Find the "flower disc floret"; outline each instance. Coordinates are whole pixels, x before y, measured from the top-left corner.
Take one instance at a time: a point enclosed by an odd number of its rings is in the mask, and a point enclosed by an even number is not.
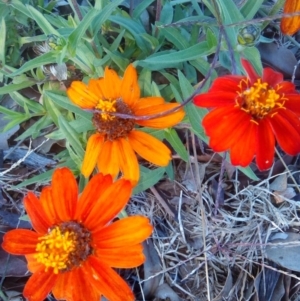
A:
[[[51,228],[48,234],[38,238],[41,242],[37,244],[35,257],[37,261],[45,266],[45,272],[51,267],[53,271],[56,275],[59,272],[71,270],[73,268],[80,265],[92,252],[92,247],[90,246],[91,238],[90,232],[86,229],[81,224],[74,221],[65,222]]]
[[[239,86],[241,90],[239,93],[239,100],[238,102],[241,108],[253,116],[254,120],[265,118],[264,117],[276,107],[283,108],[285,100],[284,95],[281,94],[267,83],[268,82],[264,82],[259,78],[254,84],[247,89],[243,89],[243,80]]]

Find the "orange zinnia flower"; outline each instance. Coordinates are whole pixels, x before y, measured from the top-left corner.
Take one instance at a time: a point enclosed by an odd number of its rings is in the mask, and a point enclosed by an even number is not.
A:
[[[98,301],[102,295],[112,301],[134,300],[134,296],[128,285],[112,268],[130,268],[135,267],[143,263],[145,259],[143,254],[141,242],[147,238],[153,230],[147,218],[140,216],[134,216],[111,222],[127,203],[132,190],[132,185],[128,180],[122,179],[113,183],[112,176],[99,174],[92,178],[79,198],[76,180],[70,171],[66,168],[55,170],[52,180],[52,185],[43,189],[39,200],[32,192],[25,197],[24,204],[35,231],[20,229],[10,231],[5,234],[2,246],[7,252],[18,255],[25,255],[28,262],[28,268],[33,274],[28,281],[24,289],[24,296],[31,301],[42,301],[51,290],[56,299],[60,300],[81,301]]]
[[[140,89],[138,83],[136,69],[130,64],[125,71],[123,79],[119,78],[116,72],[106,67],[104,77],[99,79],[91,79],[87,85],[78,81],[73,82],[67,92],[71,101],[83,109],[95,109],[103,111],[108,113],[94,113],[93,120],[97,132],[90,137],[88,141],[85,155],[82,166],[82,172],[85,177],[89,177],[96,165],[101,173],[110,174],[114,177],[121,171],[124,177],[131,180],[135,186],[139,178],[139,168],[137,159],[135,152],[143,158],[150,162],[159,166],[166,166],[169,162],[171,158],[171,152],[162,142],[150,135],[135,128],[135,124],[158,129],[162,129],[173,126],[180,122],[184,116],[184,112],[181,108],[176,112],[164,117],[156,118],[148,120],[143,120],[125,119],[109,114],[110,112],[126,114],[136,116],[147,116],[163,112],[174,108],[179,105],[175,103],[165,103],[163,97],[150,97],[140,98]]]
[[[208,92],[203,94],[198,95],[194,98],[194,102],[197,106],[206,107],[216,107],[203,118],[203,125],[208,136],[210,137],[209,144],[214,151],[219,152],[230,150],[231,162],[235,165],[248,166],[256,154],[256,163],[261,171],[270,168],[273,162],[275,147],[275,139],[284,151],[290,155],[294,155],[300,152],[300,95],[296,92],[295,87],[292,83],[283,81],[283,75],[269,68],[264,68],[262,78],[258,75],[248,61],[242,59],[242,64],[248,76],[227,75],[216,79]]]
[[[294,15],[296,16],[288,17],[283,17],[281,21],[280,26],[282,33],[283,33],[287,35],[292,35],[297,32],[300,28],[300,15]],[[283,11],[284,14],[289,14],[297,12],[300,13],[300,1],[296,0],[286,0]]]

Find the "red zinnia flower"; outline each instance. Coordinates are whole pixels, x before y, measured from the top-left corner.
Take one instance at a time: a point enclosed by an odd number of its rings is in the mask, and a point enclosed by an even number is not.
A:
[[[31,301],[42,301],[51,290],[56,299],[72,301],[99,301],[102,295],[112,301],[134,301],[134,296],[128,285],[112,268],[130,268],[135,267],[143,263],[145,259],[143,254],[141,242],[151,234],[152,228],[147,218],[140,216],[134,216],[111,222],[127,203],[132,190],[132,184],[127,180],[122,179],[113,183],[111,176],[99,174],[92,178],[78,199],[77,183],[73,175],[66,167],[54,172],[51,186],[43,189],[39,200],[33,193],[29,193],[24,200],[25,207],[35,231],[20,229],[10,231],[5,234],[2,246],[7,252],[18,255],[25,255],[28,262],[28,268],[33,274],[28,281],[24,289],[24,296]]]
[[[242,59],[242,64],[248,76],[243,76],[229,75],[218,78],[214,82],[208,93],[198,95],[194,98],[194,102],[197,106],[206,107],[216,107],[204,117],[203,123],[206,133],[210,138],[209,145],[214,151],[219,152],[230,150],[231,163],[235,165],[248,166],[256,154],[256,163],[261,171],[270,168],[273,162],[276,140],[283,150],[290,155],[295,155],[300,152],[300,96],[295,89],[295,85],[289,82],[283,81],[283,75],[269,68],[264,68],[262,78],[256,73],[254,69],[248,61]]]

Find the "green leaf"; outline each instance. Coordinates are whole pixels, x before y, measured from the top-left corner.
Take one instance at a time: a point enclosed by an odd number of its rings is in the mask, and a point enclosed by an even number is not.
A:
[[[207,114],[208,110],[203,108],[200,108],[196,106],[192,103],[188,103],[184,108],[191,125],[193,132],[204,141],[207,142],[208,140],[204,132],[204,130],[201,124],[204,116]],[[191,96],[194,91],[194,89],[190,83],[185,77],[182,72],[178,69],[178,75],[180,86],[183,96],[184,100]]]
[[[151,187],[157,183],[163,176],[163,175],[165,172],[165,168],[163,167],[152,170],[148,169],[144,167],[141,167],[141,174],[140,179],[137,186],[134,189],[133,194],[137,194]]]
[[[27,106],[29,110],[37,114],[41,114],[45,113],[45,110],[43,106],[35,100],[32,100],[25,97],[18,92],[13,92],[9,94],[13,100],[17,102],[21,107]]]
[[[161,28],[160,31],[166,38],[169,41],[174,45],[180,50],[181,50],[185,49],[189,47],[189,45],[188,41],[184,38],[179,30],[180,29],[178,29],[174,27],[164,27],[166,28]]]
[[[62,116],[59,116],[58,121],[60,129],[63,133],[64,133],[65,137],[70,144],[74,150],[77,156],[81,161],[84,155],[84,149],[83,149],[81,144],[79,141],[78,134]]]
[[[203,57],[208,55],[214,53],[215,47],[208,48],[208,42],[201,42],[188,48],[180,51],[169,52],[168,54],[157,53],[151,56],[144,60],[138,61],[138,65],[148,68],[151,70],[160,70],[166,68],[174,67],[176,64]]]
[[[89,112],[87,112],[77,106],[73,104],[65,94],[64,92],[54,91],[47,90],[43,93],[48,97],[55,103],[59,106],[80,116],[85,119],[89,121],[91,121],[92,117],[92,114]]]
[[[99,32],[103,23],[109,19],[110,19],[112,13],[115,9],[118,6],[124,1],[122,0],[114,0],[108,3],[105,7],[101,9],[99,15],[94,18],[94,24],[92,24],[92,32],[95,34]],[[97,8],[96,4],[95,7],[96,8]]]
[[[136,6],[133,13],[133,19],[135,19],[139,18],[142,13],[146,11],[146,9],[156,0],[145,0],[143,1]]]
[[[84,16],[83,20],[79,23],[78,27],[71,33],[68,39],[68,49],[69,53],[74,57],[78,46],[78,44],[84,35],[86,31],[91,24],[95,17],[96,18],[100,13],[101,12],[95,9],[90,9],[88,13]]]
[[[6,42],[6,24],[4,18],[1,19],[0,30],[0,62],[3,67],[5,64],[5,59],[6,55],[5,48]],[[1,79],[0,77],[0,82],[4,81],[3,80],[3,76]]]
[[[169,129],[165,131],[165,137],[168,142],[169,142],[176,152],[181,158],[183,160],[186,162],[190,161],[189,160],[189,155],[186,149],[178,135],[175,129]]]
[[[252,19],[261,7],[264,0],[249,0],[245,2],[243,3],[245,3],[241,9],[240,10],[241,12],[244,16],[246,20]]]
[[[125,28],[126,30],[130,32],[133,37],[133,39],[137,44],[140,49],[146,53],[148,53],[148,45],[146,41],[141,37],[141,34],[146,33],[146,32],[143,26],[139,23],[129,18],[126,18],[122,16],[110,16],[109,19],[111,21],[118,24],[121,28]]]
[[[14,72],[9,75],[10,77],[14,77],[17,75],[19,75],[25,72],[41,66],[53,63],[57,62],[56,61],[56,56],[57,56],[53,51],[49,51],[51,52],[45,53],[35,58],[31,59]]]
[[[239,170],[252,180],[257,181],[259,181],[260,180],[252,170],[250,167],[251,166],[249,166],[245,168],[241,167],[238,167]]]
[[[33,7],[29,5],[26,5],[26,7],[31,17],[38,25],[41,30],[47,35],[53,34],[57,36],[60,36],[57,30],[55,30],[52,26],[43,15],[43,14]]]
[[[32,80],[27,79],[20,83],[15,84],[11,84],[11,82],[9,85],[1,87],[0,90],[0,95],[6,94],[20,90],[25,88],[30,87],[36,84],[36,82]]]

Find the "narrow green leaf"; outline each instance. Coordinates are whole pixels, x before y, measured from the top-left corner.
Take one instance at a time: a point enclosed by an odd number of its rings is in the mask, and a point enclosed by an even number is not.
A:
[[[62,116],[59,116],[58,120],[59,126],[62,132],[64,133],[65,137],[70,144],[74,150],[77,156],[82,160],[84,155],[84,150],[82,147],[82,146],[79,141],[78,134],[69,124]]]
[[[29,110],[30,110],[35,113],[40,114],[44,113],[45,111],[44,107],[39,103],[35,100],[32,100],[25,97],[18,92],[14,92],[10,93],[11,98],[17,102],[21,107],[27,106]]]
[[[134,189],[133,194],[137,194],[151,187],[157,183],[163,176],[164,172],[165,174],[165,169],[164,167],[151,170],[144,167],[141,167],[141,174],[140,179],[137,186]]]
[[[182,35],[178,28],[172,27],[166,27],[160,29],[161,33],[166,37],[166,39],[176,46],[180,51],[189,47],[189,43],[188,42]]]
[[[176,152],[181,158],[183,160],[187,163],[189,159],[189,155],[186,149],[178,135],[175,129],[169,129],[165,131],[165,137],[168,142],[169,142]]]
[[[55,103],[59,106],[76,114],[80,116],[86,120],[91,121],[92,117],[92,113],[87,112],[77,106],[73,104],[65,94],[64,92],[54,91],[47,90],[43,93],[47,96]]]
[[[148,68],[151,70],[160,70],[166,68],[174,67],[174,65],[191,60],[194,60],[201,57],[214,53],[215,47],[209,48],[207,42],[201,42],[186,49],[180,51],[176,51],[165,54],[156,53],[155,55],[150,56],[144,60],[138,61],[138,65]]]
[[[156,0],[145,0],[143,1],[136,6],[133,13],[133,19],[135,19],[139,18],[142,13],[146,11],[146,9]]]
[[[260,180],[252,170],[250,167],[251,166],[249,166],[244,168],[242,167],[238,167],[239,170],[252,180],[257,181],[259,181]]]
[[[241,9],[240,10],[243,15],[244,16],[246,20],[251,19],[252,19],[261,7],[264,0],[249,0],[245,2],[243,3],[245,3]]]
[[[75,30],[71,33],[68,39],[68,50],[71,54],[73,56],[75,55],[78,44],[84,35],[86,31],[91,24],[95,17],[96,18],[100,13],[101,12],[95,9],[90,9],[83,19],[79,24]]]
[[[25,72],[41,66],[53,63],[57,62],[56,61],[56,56],[58,55],[53,52],[51,51],[47,53],[45,53],[35,58],[31,59],[28,61],[18,69],[16,71],[9,75],[10,77],[14,77],[17,75],[19,75]]]
[[[57,36],[59,36],[59,35],[58,31],[54,29],[54,28],[43,15],[42,13],[41,13],[36,9],[30,5],[26,5],[26,7],[31,16],[31,17],[38,25],[41,30],[47,35],[53,34]]]
[[[6,26],[5,19],[3,18],[1,19],[0,30],[0,62],[1,66],[4,66],[5,64],[5,60],[6,52],[5,54],[6,36]],[[0,81],[1,82],[2,82],[2,78]]]
[[[108,19],[111,21],[116,23],[122,27],[120,28],[125,28],[126,30],[130,32],[133,37],[133,39],[137,44],[140,49],[146,53],[144,54],[148,53],[148,45],[146,41],[141,37],[141,34],[146,33],[146,32],[143,26],[139,23],[129,18],[126,18],[122,16],[110,16]]]
[[[27,79],[20,83],[14,84],[10,84],[6,86],[1,87],[0,90],[0,95],[6,94],[20,90],[25,88],[30,87],[36,84],[36,82],[32,80]]]

